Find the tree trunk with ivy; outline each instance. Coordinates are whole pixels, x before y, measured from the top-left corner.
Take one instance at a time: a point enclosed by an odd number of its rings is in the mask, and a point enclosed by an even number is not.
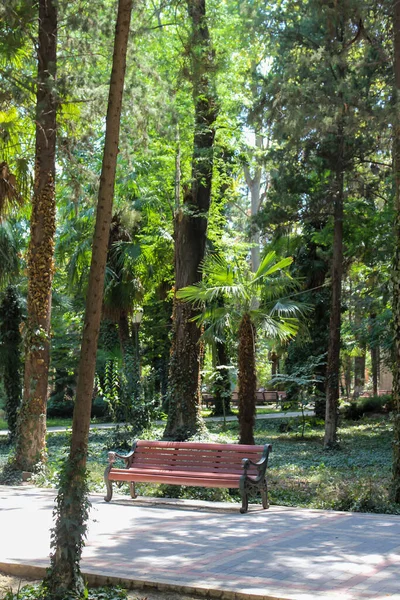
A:
[[[216,96],[213,83],[213,73],[215,69],[215,61],[206,20],[206,0],[186,0],[192,29],[189,50],[191,57],[191,78],[195,110],[195,124],[191,187],[185,192],[182,205],[177,208],[175,219],[175,286],[176,290],[197,282],[201,277],[200,267],[205,253],[208,211],[210,206],[213,164],[213,152],[217,109]],[[202,426],[200,411],[200,330],[191,320],[196,314],[196,310],[175,297],[173,315],[172,344],[170,366],[168,400],[168,421],[164,435],[168,438],[177,439],[185,439],[197,432]]]
[[[25,366],[23,399],[19,417],[15,462],[17,468],[27,471],[32,471],[37,463],[45,458],[46,414],[48,387],[48,375],[50,355],[50,342],[51,292],[52,282],[56,207],[55,202],[56,111],[57,105],[55,89],[56,75],[57,16],[56,2],[52,0],[39,0],[38,71],[36,103],[36,134],[34,190],[32,206],[30,239],[28,255],[28,296],[27,301],[28,315],[25,334]]]
[[[45,583],[52,599],[57,600],[73,594],[83,597],[83,581],[80,571],[80,562],[86,529],[89,506],[87,495],[86,468],[92,396],[94,381],[97,347],[102,311],[105,271],[112,213],[119,138],[121,109],[126,65],[126,57],[132,7],[132,0],[119,0],[106,124],[105,142],[99,192],[85,315],[74,412],[70,452],[62,470],[59,490],[57,498],[56,520],[52,535],[53,539],[53,551],[50,571]]]
[[[249,315],[245,314],[242,319],[239,327],[238,368],[239,425],[240,431],[239,444],[254,444],[254,431],[256,408],[256,398],[257,384],[255,358],[255,328]]]
[[[400,503],[400,2],[393,0],[394,59],[394,75],[395,81],[394,100],[393,155],[394,180],[395,184],[395,253],[392,279],[393,283],[393,317],[395,340],[395,355],[393,377],[394,428],[392,480],[392,497],[395,502]]]

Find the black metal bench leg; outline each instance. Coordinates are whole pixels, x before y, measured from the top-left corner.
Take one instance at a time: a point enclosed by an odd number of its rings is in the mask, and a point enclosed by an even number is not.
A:
[[[110,470],[112,467],[112,465],[110,465],[106,467],[104,474],[104,479],[106,487],[107,492],[105,497],[104,498],[105,502],[110,502],[113,494],[112,483],[109,479],[109,474]]]
[[[239,512],[243,514],[247,512],[248,508],[248,494],[246,488],[246,483],[245,476],[242,475],[239,482],[239,489],[242,501],[242,506]]]
[[[130,494],[133,499],[137,498],[135,487],[135,482],[131,482],[129,483],[130,489]]]
[[[261,490],[262,503],[263,509],[267,509],[269,508],[268,495],[268,491],[267,484],[266,481]]]

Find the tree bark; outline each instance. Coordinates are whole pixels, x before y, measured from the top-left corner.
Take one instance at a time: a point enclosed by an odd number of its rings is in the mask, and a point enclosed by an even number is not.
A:
[[[395,253],[392,279],[393,283],[393,317],[395,341],[395,355],[393,375],[394,431],[392,481],[392,497],[395,502],[400,503],[400,4],[399,0],[393,0],[394,59],[394,75],[395,79],[394,96],[393,161],[395,192]]]
[[[110,85],[106,123],[105,143],[100,183],[87,298],[73,421],[70,453],[65,466],[57,501],[56,521],[53,534],[55,540],[54,549],[51,559],[51,569],[47,582],[53,598],[64,598],[68,592],[81,593],[83,584],[79,566],[86,528],[87,512],[86,467],[92,396],[94,380],[97,347],[102,311],[104,280],[111,221],[119,138],[121,110],[126,64],[126,59],[132,4],[132,0],[119,0],[114,46],[113,63]]]
[[[332,295],[331,303],[330,324],[326,379],[326,402],[325,425],[324,447],[329,447],[337,444],[337,434],[339,387],[340,355],[341,299],[343,264],[343,215],[344,193],[344,130],[343,121],[341,121],[338,128],[338,146],[336,176],[336,193],[334,203],[334,235],[332,265],[331,275]]]
[[[245,314],[242,319],[239,329],[238,370],[239,423],[240,433],[239,443],[244,444],[255,444],[253,431],[255,423],[256,405],[256,392],[257,385],[255,359],[255,329],[253,324],[249,315]]]
[[[56,207],[55,200],[56,110],[57,106],[55,90],[56,74],[57,28],[57,3],[53,0],[39,0],[38,59],[38,73],[36,99],[36,133],[34,189],[30,229],[30,240],[28,254],[28,296],[27,300],[28,314],[26,334],[24,385],[23,399],[18,422],[18,427],[15,462],[17,468],[31,472],[37,463],[45,459],[46,417],[50,347],[51,289],[54,269],[53,263]]]
[[[213,164],[213,152],[215,132],[215,122],[218,112],[212,76],[215,66],[214,54],[206,21],[206,0],[188,0],[187,4],[192,30],[190,44],[192,63],[192,73],[193,95],[195,107],[195,124],[191,187],[184,195],[183,206],[179,206],[175,216],[175,285],[176,291],[201,279],[200,268],[205,252],[208,211],[210,206]],[[196,312],[191,306],[175,298],[174,303],[171,358],[169,380],[169,410],[167,426],[164,435],[169,438],[184,439],[197,432],[202,426],[200,411],[200,331],[196,324],[191,321]]]

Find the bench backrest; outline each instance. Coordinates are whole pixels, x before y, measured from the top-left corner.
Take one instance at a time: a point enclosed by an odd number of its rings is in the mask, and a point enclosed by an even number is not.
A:
[[[130,467],[139,467],[184,471],[194,471],[212,473],[236,473],[240,476],[243,472],[242,459],[247,458],[257,462],[264,454],[269,452],[269,445],[265,446],[188,442],[172,442],[139,440],[134,445],[135,450]],[[251,475],[256,475],[256,470],[254,466],[247,472]]]

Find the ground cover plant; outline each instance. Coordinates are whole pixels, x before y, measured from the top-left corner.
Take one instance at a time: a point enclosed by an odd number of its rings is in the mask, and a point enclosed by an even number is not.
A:
[[[264,419],[257,420],[255,430],[255,444],[272,443],[273,447],[268,474],[270,502],[274,504],[297,507],[371,512],[383,512],[400,514],[400,506],[390,502],[388,492],[391,475],[391,450],[393,426],[387,415],[379,418],[363,418],[358,421],[343,421],[340,430],[340,447],[336,452],[323,449],[323,423],[313,418],[306,418],[306,435],[301,437],[302,423],[300,418]],[[134,437],[129,428],[116,428],[111,430],[93,429],[90,434],[88,463],[90,492],[101,493],[105,491],[103,475],[109,449],[127,452]],[[163,497],[175,497],[239,502],[237,491],[171,486],[158,486],[147,484],[137,484],[139,495]],[[34,476],[33,481],[37,486],[57,487],[59,469],[66,452],[69,436],[67,432],[47,434],[48,461]],[[238,425],[237,421],[229,421],[224,429],[222,422],[208,422],[206,432],[200,436],[202,440],[230,443],[237,441]],[[4,440],[0,440],[0,469],[7,461],[13,448]],[[164,426],[158,425],[144,432],[141,437],[145,439],[161,439]],[[122,486],[118,492],[128,494],[128,486]]]

